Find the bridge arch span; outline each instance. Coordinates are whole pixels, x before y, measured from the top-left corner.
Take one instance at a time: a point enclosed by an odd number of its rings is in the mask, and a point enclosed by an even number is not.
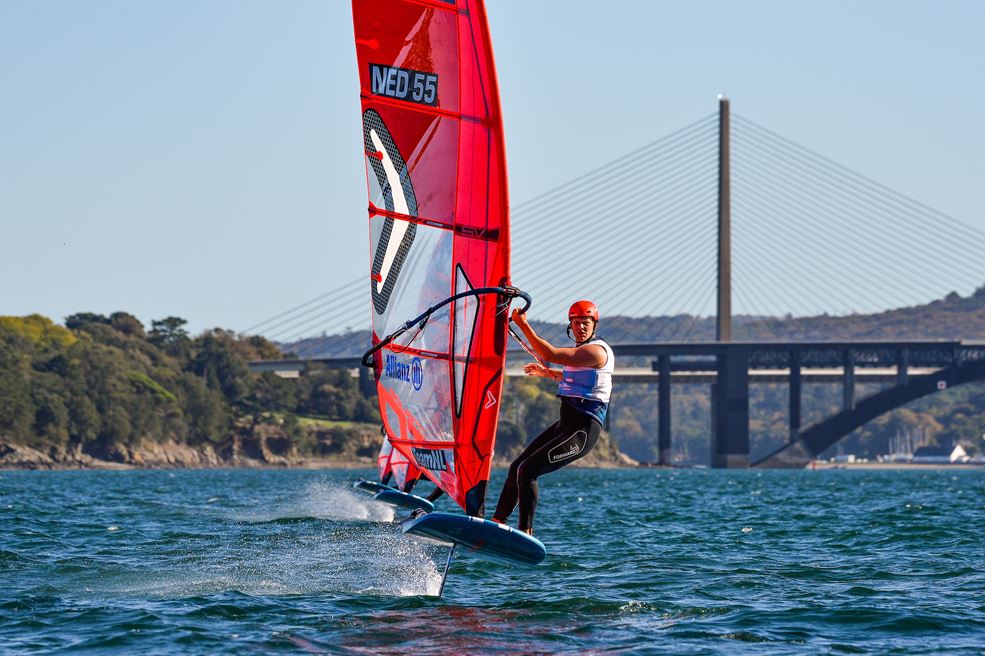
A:
[[[910,376],[906,384],[893,386],[858,401],[853,408],[843,410],[802,430],[797,439],[755,462],[750,466],[766,468],[804,468],[827,449],[859,427],[885,413],[925,396],[966,383],[985,380],[985,361],[978,360],[950,366],[928,374]]]

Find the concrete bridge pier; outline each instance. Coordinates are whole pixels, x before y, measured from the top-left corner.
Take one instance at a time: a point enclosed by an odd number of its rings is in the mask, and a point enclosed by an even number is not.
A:
[[[795,350],[789,353],[789,411],[788,415],[789,425],[788,443],[794,443],[799,437],[802,421],[802,386],[801,363],[801,355],[799,351]]]
[[[716,380],[711,389],[711,410],[712,420],[711,443],[711,463],[713,468],[747,468],[749,464],[749,387],[748,376],[749,354],[746,349],[731,348],[717,356],[718,370]]]
[[[659,375],[658,384],[658,465],[671,466],[671,412],[670,408],[671,376],[670,355],[660,355],[657,359],[657,367]]]
[[[850,349],[846,349],[843,359],[843,410],[852,410],[855,406],[855,366],[853,353]]]

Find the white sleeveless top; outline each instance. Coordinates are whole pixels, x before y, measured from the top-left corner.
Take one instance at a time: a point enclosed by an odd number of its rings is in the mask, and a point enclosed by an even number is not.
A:
[[[597,400],[605,403],[609,402],[612,384],[612,374],[614,370],[614,354],[610,346],[601,339],[595,338],[582,345],[597,345],[602,346],[606,353],[606,360],[602,367],[598,368],[564,366],[562,370],[562,378],[558,386],[558,395]]]

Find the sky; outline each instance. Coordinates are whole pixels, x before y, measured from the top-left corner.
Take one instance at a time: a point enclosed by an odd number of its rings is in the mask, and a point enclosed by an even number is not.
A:
[[[366,192],[350,3],[340,0],[89,0],[0,0],[0,315],[44,314],[59,322],[72,313],[129,311],[145,322],[174,315],[187,319],[193,332],[216,326],[240,331],[356,278],[367,268]],[[522,202],[716,111],[718,94],[728,95],[734,112],[985,232],[985,2],[885,0],[629,1],[489,0],[488,12],[500,83],[513,203]]]

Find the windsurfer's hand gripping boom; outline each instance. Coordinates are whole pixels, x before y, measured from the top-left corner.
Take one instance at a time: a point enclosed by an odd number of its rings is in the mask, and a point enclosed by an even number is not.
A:
[[[539,362],[525,364],[522,371],[527,375],[537,377],[542,377],[549,378],[555,381],[560,380],[562,375],[560,370],[554,370]]]

